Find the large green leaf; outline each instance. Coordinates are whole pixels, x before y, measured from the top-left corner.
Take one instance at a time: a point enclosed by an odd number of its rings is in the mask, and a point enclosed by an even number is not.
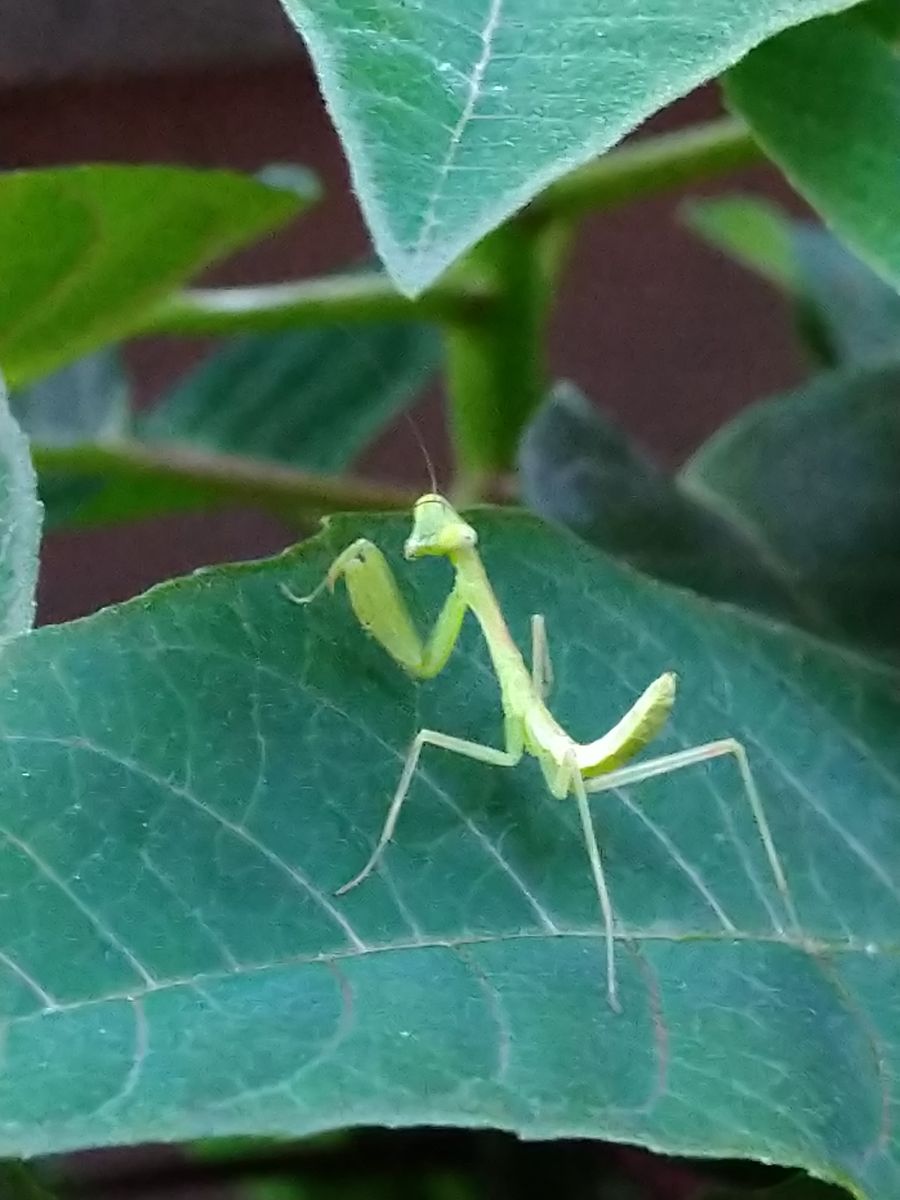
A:
[[[694,231],[783,290],[796,302],[799,329],[818,359],[829,365],[866,362],[900,354],[900,293],[825,230],[807,221],[795,221],[773,203],[753,196],[732,196],[690,203],[685,212],[687,222]]]
[[[27,440],[10,411],[3,382],[0,377],[0,643],[27,632],[31,628],[34,617],[42,509],[37,497],[37,485]]]
[[[0,1153],[46,1153],[77,1145],[246,1133],[288,1134],[358,1124],[489,1124],[534,1137],[577,1135],[635,1141],[677,1153],[765,1157],[854,1182],[861,1196],[892,1200],[900,1184],[897,1131],[891,1120],[900,1068],[896,928],[900,918],[899,679],[800,635],[651,583],[528,517],[484,511],[476,516],[484,554],[517,639],[524,643],[532,610],[546,612],[556,667],[555,711],[580,738],[598,734],[651,677],[668,666],[682,675],[682,697],[662,750],[731,732],[747,743],[803,928],[787,925],[734,769],[722,761],[594,804],[618,914],[623,1015],[607,1007],[597,907],[571,805],[550,800],[532,763],[507,772],[433,751],[427,755],[381,872],[341,899],[333,891],[360,867],[379,829],[410,737],[421,724],[493,742],[501,730],[496,686],[472,625],[446,672],[428,686],[413,685],[353,621],[343,594],[298,610],[277,586],[312,587],[338,549],[360,533],[377,537],[397,563],[406,518],[336,519],[325,536],[274,562],[211,571],[161,587],[124,607],[14,641],[0,660],[1,1009],[5,1022],[0,1098]],[[403,568],[417,611],[434,615],[448,580],[443,562]]]
[[[209,450],[247,454],[308,469],[337,472],[347,468],[384,425],[410,404],[439,364],[439,342],[431,328],[406,323],[356,327],[336,326],[281,335],[241,338],[226,346],[189,376],[140,423],[140,435],[149,440],[180,440]]]
[[[799,191],[814,205],[834,231],[867,262],[893,284],[900,287],[900,170],[900,64],[889,45],[857,13],[811,23],[785,34],[754,52],[729,75],[727,90],[730,101],[750,123],[758,139]]]
[[[752,406],[712,438],[685,467],[680,476],[681,487],[727,519],[733,519],[793,582],[799,591],[815,599],[836,630],[875,651],[896,655],[900,650],[900,495],[897,482],[900,457],[900,365],[824,375],[792,393]]]
[[[0,363],[12,387],[25,384],[97,347],[132,332],[155,303],[203,267],[292,217],[300,208],[297,193],[268,187],[250,178],[226,172],[160,167],[93,166],[7,173],[0,178]]]
[[[399,287],[413,295],[431,283],[455,258],[561,174],[609,148],[653,112],[739,60],[754,45],[790,25],[846,7],[849,0],[692,0],[642,0],[625,6],[618,0],[423,0],[281,0],[308,42],[328,104],[347,152],[355,184],[379,252]]]

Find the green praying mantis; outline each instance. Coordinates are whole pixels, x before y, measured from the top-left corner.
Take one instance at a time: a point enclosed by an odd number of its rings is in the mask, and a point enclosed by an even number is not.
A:
[[[676,676],[669,671],[652,682],[614,726],[594,741],[579,744],[563,729],[545,703],[553,679],[544,616],[532,616],[532,663],[530,672],[511,635],[477,549],[477,532],[441,495],[431,491],[415,501],[412,529],[403,549],[408,561],[432,555],[448,557],[456,577],[428,639],[421,640],[386,559],[374,542],[357,539],[335,558],[322,582],[310,595],[300,597],[283,588],[293,602],[305,605],[343,578],[356,619],[403,669],[419,681],[433,678],[443,670],[457,641],[467,611],[471,611],[481,628],[500,689],[504,726],[503,749],[424,728],[417,733],[410,748],[381,833],[368,861],[357,875],[337,891],[340,896],[358,885],[374,870],[392,838],[424,746],[433,746],[495,767],[515,767],[526,753],[536,757],[551,795],[561,800],[574,795],[605,931],[607,993],[611,1007],[620,1012],[615,957],[615,927],[613,909],[589,807],[588,794],[622,788],[726,755],[734,758],[786,913],[797,925],[795,911],[785,875],[744,747],[731,736],[632,764],[630,760],[661,731],[676,697]]]

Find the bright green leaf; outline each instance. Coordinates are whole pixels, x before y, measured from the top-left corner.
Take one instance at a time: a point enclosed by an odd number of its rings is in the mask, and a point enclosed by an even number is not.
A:
[[[789,294],[796,303],[798,328],[817,358],[828,365],[863,363],[900,354],[900,294],[828,232],[806,221],[795,221],[776,205],[754,196],[733,196],[690,203],[685,210],[686,222],[697,234]]]
[[[298,196],[228,172],[161,167],[92,166],[6,173],[0,177],[0,252],[4,269],[0,285],[0,363],[11,385],[21,386],[99,346],[131,333],[153,306],[200,269],[286,221],[299,210]]]
[[[753,196],[735,195],[703,200],[693,200],[684,206],[681,214],[689,228],[706,241],[783,290],[793,292],[799,288],[798,271],[789,218],[777,205],[768,200]]]
[[[885,40],[854,15],[814,22],[779,37],[751,54],[728,78],[727,91],[731,104],[748,120],[760,142],[800,192],[814,205],[833,230],[885,279],[900,287],[900,169],[900,63]]]
[[[28,441],[10,411],[3,382],[0,378],[0,643],[29,631],[34,618],[42,510],[37,497],[37,483],[31,461]]]
[[[711,596],[801,619],[806,610],[757,552],[753,542],[742,537],[739,528],[680,491],[676,480],[671,479],[573,386],[560,383],[527,429],[521,446],[519,468],[523,498],[534,511],[569,528],[585,540],[648,574]]]
[[[334,326],[281,335],[240,338],[213,355],[140,423],[140,435],[151,441],[182,440],[207,450],[245,454],[313,470],[337,472],[347,468],[377,433],[415,398],[439,363],[439,342],[429,327],[404,324],[363,327]]]
[[[377,248],[398,286],[413,295],[432,283],[453,260],[559,176],[609,148],[652,113],[739,60],[751,47],[790,25],[846,7],[849,0],[761,0],[738,4],[731,0],[645,0],[625,6],[618,0],[367,0],[281,0],[307,41],[328,103],[349,158],[355,185]]]
[[[900,460],[900,365],[893,365],[822,376],[790,394],[752,406],[710,440],[682,471],[680,483],[689,493],[746,531],[763,553],[820,611],[835,633],[881,653],[900,653],[900,553],[900,493],[897,486],[897,465]]]
[[[859,14],[875,29],[885,38],[894,39],[900,37],[900,3],[896,0],[868,0],[858,8]]]
[[[203,572],[96,617],[13,641],[0,661],[1,780],[0,1008],[6,1021],[0,1095],[0,1143],[5,1154],[44,1153],[78,1145],[261,1133],[283,1135],[361,1124],[454,1124],[508,1128],[528,1137],[585,1136],[640,1142],[673,1153],[762,1157],[854,1182],[871,1200],[893,1200],[900,1186],[897,1132],[889,1120],[900,1075],[896,929],[900,920],[899,679],[798,634],[649,582],[528,517],[484,511],[475,515],[484,555],[517,639],[524,645],[532,611],[546,613],[556,670],[554,709],[577,737],[597,735],[660,669],[677,669],[683,693],[661,750],[731,733],[747,742],[803,928],[787,926],[734,770],[723,761],[594,804],[618,915],[623,1015],[607,1007],[596,903],[572,806],[549,799],[533,762],[508,771],[429,752],[381,871],[343,899],[333,892],[365,862],[412,735],[421,724],[495,742],[502,729],[496,687],[473,624],[443,676],[415,686],[355,624],[342,593],[302,610],[285,601],[279,583],[304,591],[320,580],[333,554],[360,533],[376,537],[402,571],[417,610],[434,616],[447,583],[446,563],[402,564],[407,518],[336,519],[325,536],[274,562]]]

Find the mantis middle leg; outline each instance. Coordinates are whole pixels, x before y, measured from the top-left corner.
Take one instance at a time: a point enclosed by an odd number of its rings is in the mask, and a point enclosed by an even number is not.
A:
[[[429,729],[423,729],[416,735],[406,759],[381,835],[368,861],[360,873],[337,890],[336,895],[344,894],[362,882],[376,866],[393,835],[401,809],[409,791],[422,750],[428,744],[486,764],[502,767],[513,767],[519,763],[523,754],[522,738],[520,732],[507,722],[507,746],[505,750],[454,737]]]

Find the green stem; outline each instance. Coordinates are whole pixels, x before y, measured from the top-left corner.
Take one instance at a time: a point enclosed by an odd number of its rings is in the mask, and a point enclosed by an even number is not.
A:
[[[36,468],[42,473],[101,477],[104,481],[145,482],[185,485],[205,497],[249,502],[276,512],[318,515],[326,512],[409,508],[415,495],[399,487],[349,478],[339,478],[298,470],[266,461],[232,455],[209,454],[179,445],[125,442],[64,447],[33,446],[32,452]]]
[[[557,272],[569,231],[561,222],[538,229],[514,219],[486,238],[465,260],[465,269],[473,269],[487,279],[496,299],[478,322],[445,329],[447,391],[450,399],[452,433],[458,467],[453,494],[458,503],[472,503],[491,490],[492,479],[513,467],[522,430],[546,392],[545,325]]]
[[[485,239],[465,260],[464,269],[486,279],[494,298],[476,323],[462,324],[446,330],[447,379],[458,468],[454,497],[468,503],[491,491],[496,477],[512,468],[523,429],[545,394],[544,344],[546,320],[562,259],[579,217],[741,166],[761,158],[762,152],[745,126],[729,118],[675,133],[649,137],[611,153],[557,181],[516,218]]]
[[[720,174],[764,159],[763,152],[744,123],[731,118],[721,119],[675,132],[639,139],[572,172],[547,188],[522,214],[522,219],[539,224],[560,218],[572,219]]]
[[[364,323],[394,321],[435,321],[451,325],[476,319],[491,300],[481,284],[468,280],[441,281],[415,301],[399,293],[387,277],[373,272],[262,286],[188,290],[169,297],[143,321],[137,334],[220,335],[239,333],[270,333],[335,323]]]
[[[12,1161],[0,1162],[0,1195],[5,1200],[54,1200],[54,1195],[33,1169],[23,1163]]]

